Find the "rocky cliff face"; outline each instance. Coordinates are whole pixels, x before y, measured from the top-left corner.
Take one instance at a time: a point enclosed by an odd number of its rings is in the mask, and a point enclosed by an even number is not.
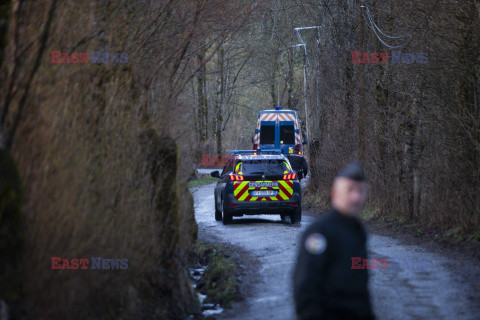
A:
[[[2,149],[0,164],[0,246],[8,248],[0,259],[1,298],[14,307],[13,316],[31,318],[143,318],[179,319],[198,309],[185,270],[185,256],[197,235],[192,200],[185,186],[179,169],[178,146],[170,136],[175,124],[164,111],[176,103],[171,89],[177,82],[174,62],[182,62],[181,51],[176,47],[183,37],[173,40],[163,37],[173,31],[159,28],[157,24],[168,18],[176,20],[172,2],[119,1],[115,3],[64,1],[31,2],[13,1],[11,9],[4,14],[12,17],[6,39],[2,75],[2,113],[8,99],[8,108],[2,130],[6,139],[12,141],[10,151],[18,169],[24,188],[23,212],[20,217],[20,182],[15,175],[15,165]],[[92,270],[92,257],[107,259],[127,259],[129,268],[119,269],[112,267]],[[68,270],[52,269],[52,256],[68,260]],[[76,269],[72,259],[88,259],[88,270]],[[21,269],[11,266],[13,262],[22,259]],[[4,277],[13,280],[9,283],[3,281]]]

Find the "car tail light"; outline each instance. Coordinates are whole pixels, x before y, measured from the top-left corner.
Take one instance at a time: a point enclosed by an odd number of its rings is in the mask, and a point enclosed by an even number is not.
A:
[[[292,180],[296,179],[296,174],[294,173],[290,173],[292,174],[286,174],[283,176],[283,180]]]
[[[230,177],[230,181],[243,181],[244,179],[245,178],[241,175],[235,174],[231,174],[229,175]]]
[[[290,203],[289,205],[293,207],[297,207],[300,205],[297,203]]]

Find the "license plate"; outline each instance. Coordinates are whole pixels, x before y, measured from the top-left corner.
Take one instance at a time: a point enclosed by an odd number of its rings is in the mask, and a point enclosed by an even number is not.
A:
[[[252,195],[252,196],[256,197],[263,196],[275,196],[277,193],[277,191],[273,190],[261,190],[257,191],[251,191]]]
[[[273,181],[275,182],[249,182],[249,188],[253,188],[270,187],[278,187],[278,181]]]

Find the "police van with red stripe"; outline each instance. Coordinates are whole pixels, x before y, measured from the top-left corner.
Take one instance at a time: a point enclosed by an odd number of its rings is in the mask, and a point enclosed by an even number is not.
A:
[[[217,171],[212,172],[211,176],[219,179],[215,187],[214,195],[215,201],[215,219],[226,224],[232,223],[233,216],[268,214],[279,214],[284,221],[288,215],[292,223],[301,222],[301,189],[299,181],[288,160],[279,150],[271,149],[266,151],[260,150],[252,150],[232,151],[232,156],[221,172]]]
[[[307,139],[303,134],[300,127],[297,113],[293,110],[282,110],[280,106],[277,106],[275,110],[263,110],[259,112],[255,133],[252,139],[253,145],[253,149],[270,150],[281,150],[282,155],[292,153],[295,145],[299,145],[301,148],[300,154],[303,154],[303,145],[307,144]]]

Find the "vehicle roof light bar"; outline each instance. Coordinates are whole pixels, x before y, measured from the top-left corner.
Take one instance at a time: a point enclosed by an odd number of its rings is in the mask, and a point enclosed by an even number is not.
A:
[[[281,154],[282,152],[282,150],[280,149],[259,149],[261,148],[257,149],[258,153],[261,154],[259,153],[266,154]]]
[[[231,150],[231,154],[250,154],[257,153],[257,150]]]
[[[233,155],[248,154],[282,154],[282,150],[280,149],[259,149],[255,150],[231,150],[231,154]]]

